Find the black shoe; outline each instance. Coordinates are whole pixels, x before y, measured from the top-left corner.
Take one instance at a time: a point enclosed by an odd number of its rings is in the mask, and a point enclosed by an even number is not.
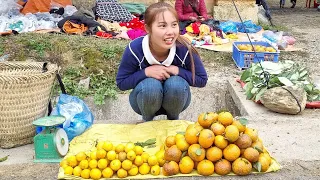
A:
[[[293,8],[294,8],[296,4],[297,3],[292,3],[294,4],[290,7]]]

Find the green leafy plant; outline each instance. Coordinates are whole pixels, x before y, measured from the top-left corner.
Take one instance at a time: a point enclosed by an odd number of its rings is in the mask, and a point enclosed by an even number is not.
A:
[[[255,63],[248,69],[242,72],[241,76],[241,80],[246,83],[244,87],[246,93],[247,99],[250,99],[256,101],[260,100],[261,97],[265,91],[269,88],[285,86],[291,86],[296,85],[304,88],[307,93],[307,99],[309,102],[316,101],[320,101],[320,90],[316,88],[306,68],[302,67],[298,64],[292,61],[286,61],[277,63],[267,61],[261,62],[262,68],[259,63]],[[271,75],[268,80],[268,88],[267,86],[266,79],[264,76],[263,70]]]

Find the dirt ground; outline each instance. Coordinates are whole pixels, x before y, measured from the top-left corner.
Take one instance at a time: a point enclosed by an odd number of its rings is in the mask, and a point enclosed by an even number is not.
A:
[[[319,37],[320,13],[315,10],[317,9],[308,9],[304,8],[304,2],[299,1],[296,8],[293,9],[289,8],[291,6],[290,2],[286,1],[286,8],[280,10],[278,1],[272,0],[270,2],[273,20],[275,24],[288,27],[290,32],[297,40],[297,47],[302,47],[303,51],[288,53],[281,53],[281,59],[291,59],[305,64],[311,71],[315,75],[319,75],[319,66],[318,60],[320,48],[320,35]],[[281,149],[273,149],[272,151],[279,154],[289,152],[294,155],[282,159],[280,163],[282,168],[279,172],[260,175],[253,175],[242,177],[230,177],[232,176],[223,177],[223,179],[320,179],[320,161],[319,156],[305,160],[297,160],[290,146],[286,146]],[[58,169],[58,164],[46,164],[20,163],[8,165],[0,165],[0,179],[6,180],[31,179],[57,179]],[[214,66],[214,62],[208,62],[207,65],[210,78],[218,78],[217,74],[221,77],[220,80],[212,79],[210,81],[226,81],[226,78],[237,72],[236,67],[232,65],[225,67],[219,67]],[[304,137],[306,140],[318,137],[309,129],[305,129],[304,135],[311,137]],[[285,139],[278,138],[279,143],[291,140],[295,138],[299,138],[299,136],[292,136],[288,135]],[[312,151],[312,145],[306,149],[301,148],[300,155],[307,154]],[[189,177],[187,178],[173,178],[176,179],[205,179],[201,177]],[[320,139],[314,140],[314,146],[319,147]],[[319,128],[319,122],[315,121],[312,123]],[[268,133],[266,127],[264,134]],[[302,123],[308,123],[307,119]],[[297,127],[300,122],[296,122]],[[263,122],[258,124],[263,126]],[[209,88],[213,86],[209,84]],[[312,153],[319,153],[319,151]],[[205,97],[205,95],[200,96]]]

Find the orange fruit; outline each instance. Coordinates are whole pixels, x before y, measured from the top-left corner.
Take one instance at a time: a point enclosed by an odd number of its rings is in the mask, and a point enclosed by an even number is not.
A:
[[[225,133],[224,135],[229,142],[235,142],[239,137],[239,132],[238,128],[234,125],[228,125],[225,129]]]
[[[213,112],[208,112],[206,113],[201,113],[198,117],[198,123],[204,128],[208,128],[210,127],[212,123],[216,122],[218,119],[218,114],[217,114]]]
[[[225,159],[220,159],[222,160],[217,161],[214,166],[215,168],[215,173],[219,174],[220,175],[225,175],[230,173],[231,171],[231,163]]]
[[[188,129],[185,133],[185,138],[188,144],[197,144],[198,142],[198,137],[200,133],[201,132],[197,129],[195,128],[192,128]]]
[[[245,125],[242,125],[240,121],[236,120],[237,121],[233,121],[232,125],[234,125],[238,128],[239,132],[244,132],[246,127]]]
[[[252,142],[255,142],[258,138],[258,131],[255,129],[249,128],[247,126],[244,132],[245,134],[249,135],[252,140]]]
[[[221,149],[223,149],[227,147],[228,146],[228,142],[225,138],[225,137],[221,135],[219,135],[215,136],[214,144],[216,144],[214,145]]]
[[[263,144],[259,139],[257,140],[251,144],[251,147],[255,148],[259,151],[263,151],[264,149]]]
[[[175,145],[175,136],[168,136],[165,141],[165,143],[168,148],[174,145]]]
[[[172,146],[165,151],[164,155],[164,159],[167,161],[174,161],[178,163],[180,160],[182,153],[180,149],[178,149],[176,145],[174,145]]]
[[[171,161],[169,162],[164,164],[163,167],[162,172],[163,170],[163,175],[167,176],[171,176],[179,173],[179,166],[175,161]]]
[[[246,175],[250,174],[252,169],[252,165],[247,159],[243,158],[237,158],[232,164],[232,171],[237,175]]]
[[[209,129],[204,129],[200,132],[199,139],[200,140],[198,140],[201,147],[206,148],[207,148],[211,147],[214,142],[215,136],[213,132]]]
[[[214,172],[214,165],[211,161],[207,160],[203,160],[199,162],[197,166],[198,175],[199,174],[204,176],[208,176],[213,174]]]
[[[187,174],[191,173],[194,167],[194,163],[192,159],[188,156],[186,156],[182,158],[179,163],[179,168],[181,173],[183,174]]]
[[[218,115],[218,120],[222,125],[227,126],[232,124],[233,122],[233,117],[231,113],[229,112],[220,112]]]
[[[259,159],[259,152],[255,149],[251,147],[250,147],[246,149],[245,150],[243,154],[244,159],[245,158],[252,163],[257,162]]]
[[[222,150],[215,146],[213,147],[212,147],[208,149],[207,148],[206,154],[206,158],[211,161],[214,162],[215,162],[221,159],[223,155]]]
[[[231,162],[236,160],[240,155],[240,148],[234,144],[229,144],[223,151],[223,155],[225,159]]]
[[[241,134],[235,143],[240,149],[245,149],[251,146],[252,144],[252,140],[249,135],[245,134]]]
[[[204,149],[198,144],[193,144],[189,147],[188,152],[188,154],[192,160],[197,161],[201,161],[205,158],[205,154],[206,154]]]
[[[215,135],[222,135],[225,131],[225,127],[221,124],[217,122],[215,124],[214,122],[211,126],[211,128],[210,128]]]

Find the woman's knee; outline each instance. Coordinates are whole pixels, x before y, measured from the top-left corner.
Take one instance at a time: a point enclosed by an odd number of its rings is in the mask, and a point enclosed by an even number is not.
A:
[[[171,93],[175,94],[180,93],[185,93],[190,91],[190,88],[188,82],[186,80],[179,76],[171,76],[170,78],[165,81],[164,85],[164,89],[165,93]]]

